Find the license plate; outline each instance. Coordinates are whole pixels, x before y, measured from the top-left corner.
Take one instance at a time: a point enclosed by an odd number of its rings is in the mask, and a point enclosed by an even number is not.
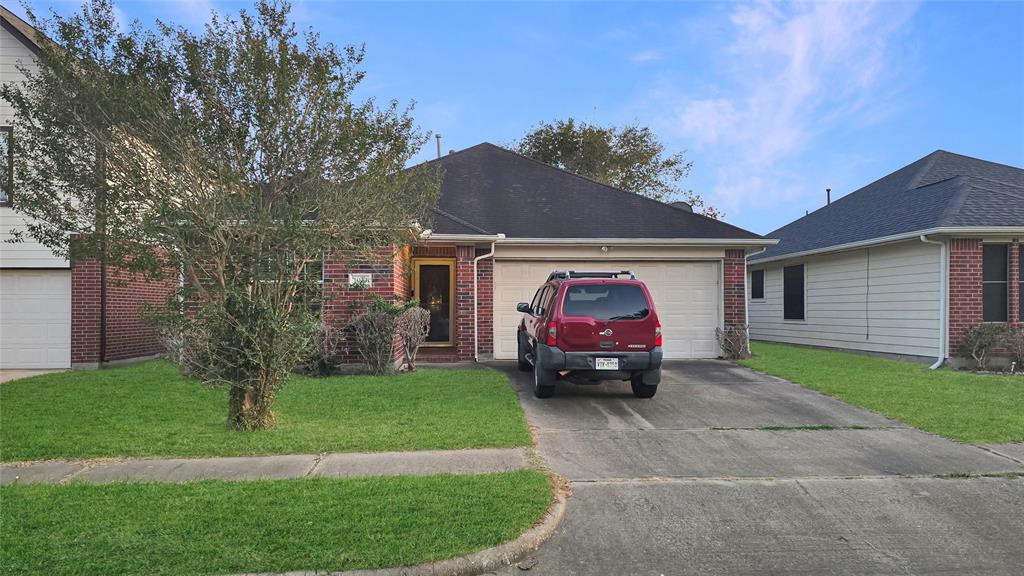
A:
[[[600,370],[618,370],[619,366],[619,358],[595,358],[595,369]]]

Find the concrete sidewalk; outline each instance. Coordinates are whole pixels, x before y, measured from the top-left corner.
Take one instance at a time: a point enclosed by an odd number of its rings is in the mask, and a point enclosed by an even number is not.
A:
[[[478,474],[517,470],[527,467],[525,449],[494,449],[369,453],[343,453],[185,459],[142,459],[51,461],[0,464],[0,485],[31,483],[54,483],[77,482],[99,483],[136,481],[184,482],[207,479],[230,480],[281,479],[307,477],[339,477],[450,474]]]

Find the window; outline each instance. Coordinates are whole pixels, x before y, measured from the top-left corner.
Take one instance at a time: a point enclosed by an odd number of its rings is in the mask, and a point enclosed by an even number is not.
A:
[[[787,266],[783,270],[784,319],[789,320],[805,320],[804,299],[804,265]]]
[[[759,270],[753,270],[751,273],[751,299],[764,299],[765,295],[764,294],[765,271],[761,269]]]
[[[10,206],[13,195],[13,134],[12,127],[8,126],[0,126],[0,206]]]
[[[985,244],[983,248],[982,278],[983,282],[983,322],[1005,322],[1008,318],[1008,245]]]
[[[573,285],[567,289],[563,303],[563,313],[567,316],[584,316],[596,319],[642,319],[648,316],[650,312],[650,307],[643,291],[638,285],[619,285],[603,284],[601,285]]]

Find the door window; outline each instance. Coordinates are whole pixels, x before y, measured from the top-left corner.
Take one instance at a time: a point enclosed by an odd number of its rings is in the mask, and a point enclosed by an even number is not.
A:
[[[416,297],[420,306],[430,312],[429,329],[426,341],[427,345],[443,345],[453,343],[453,295],[454,283],[452,277],[453,268],[451,262],[425,261],[418,261],[415,266],[416,274]]]

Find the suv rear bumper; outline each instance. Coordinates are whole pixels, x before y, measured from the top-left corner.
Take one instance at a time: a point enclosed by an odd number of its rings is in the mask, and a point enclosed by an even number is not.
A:
[[[620,352],[606,351],[584,352],[565,352],[556,347],[539,343],[535,345],[535,357],[541,368],[547,370],[593,371],[597,373],[605,372],[595,370],[595,358],[619,358],[619,372],[626,372],[645,371],[659,369],[662,363],[663,353],[661,347],[656,347],[649,351],[639,352]]]

